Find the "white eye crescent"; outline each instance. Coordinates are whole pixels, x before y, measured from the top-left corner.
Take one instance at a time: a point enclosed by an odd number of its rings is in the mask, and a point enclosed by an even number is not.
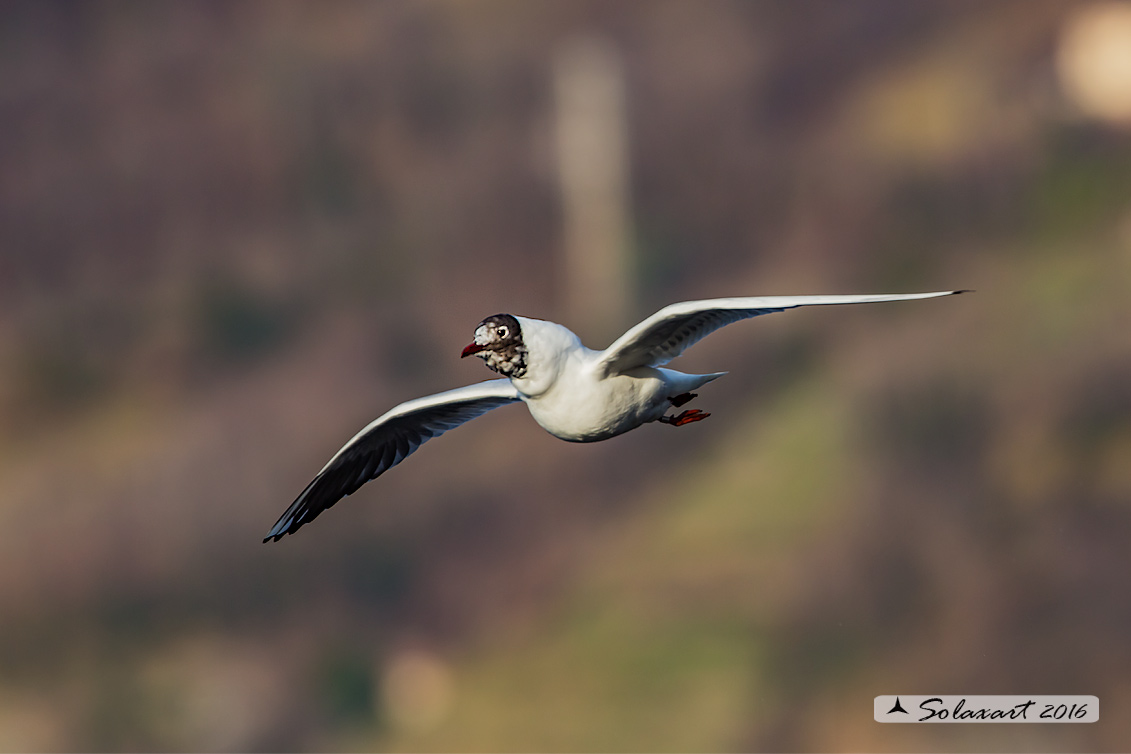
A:
[[[508,329],[506,326],[502,326],[497,329],[498,336],[501,338],[505,338],[508,337]]]

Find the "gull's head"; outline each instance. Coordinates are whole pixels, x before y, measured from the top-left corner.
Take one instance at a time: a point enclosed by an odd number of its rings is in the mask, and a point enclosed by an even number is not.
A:
[[[471,355],[476,355],[483,359],[488,367],[494,371],[511,378],[520,378],[525,374],[527,350],[523,341],[520,323],[514,316],[507,314],[497,314],[483,320],[475,329],[473,342],[463,349],[461,358]]]

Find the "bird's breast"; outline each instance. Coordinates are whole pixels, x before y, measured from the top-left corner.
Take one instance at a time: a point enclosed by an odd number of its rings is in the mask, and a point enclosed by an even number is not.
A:
[[[555,437],[572,442],[594,442],[610,438],[635,428],[646,422],[655,420],[667,410],[666,387],[657,375],[618,375],[600,380],[587,374],[578,374],[572,379],[559,380],[553,388],[536,397],[523,397],[532,416],[538,424]]]

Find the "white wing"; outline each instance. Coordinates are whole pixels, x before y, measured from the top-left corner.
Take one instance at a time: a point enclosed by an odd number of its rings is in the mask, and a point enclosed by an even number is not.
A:
[[[519,400],[519,394],[508,379],[497,379],[455,389],[402,403],[365,427],[337,452],[278,520],[263,541],[277,540],[286,534],[294,532],[343,498],[402,461],[428,440],[496,408]]]
[[[919,294],[784,296],[727,298],[677,303],[666,307],[629,330],[603,352],[597,362],[598,373],[603,376],[621,373],[640,366],[658,366],[666,363],[712,332],[726,325],[745,319],[800,306],[882,302],[921,299],[958,294],[966,291],[948,291]]]

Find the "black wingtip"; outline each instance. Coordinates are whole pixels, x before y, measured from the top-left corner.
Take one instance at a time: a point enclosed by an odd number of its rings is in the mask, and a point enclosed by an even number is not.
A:
[[[286,535],[297,530],[298,526],[294,526],[293,523],[283,530],[278,530],[278,525],[272,529],[262,541],[263,545],[269,542],[276,542]]]
[[[972,289],[961,289],[963,290],[959,290],[953,291],[951,295],[956,295],[965,293],[969,293],[976,292]]]

